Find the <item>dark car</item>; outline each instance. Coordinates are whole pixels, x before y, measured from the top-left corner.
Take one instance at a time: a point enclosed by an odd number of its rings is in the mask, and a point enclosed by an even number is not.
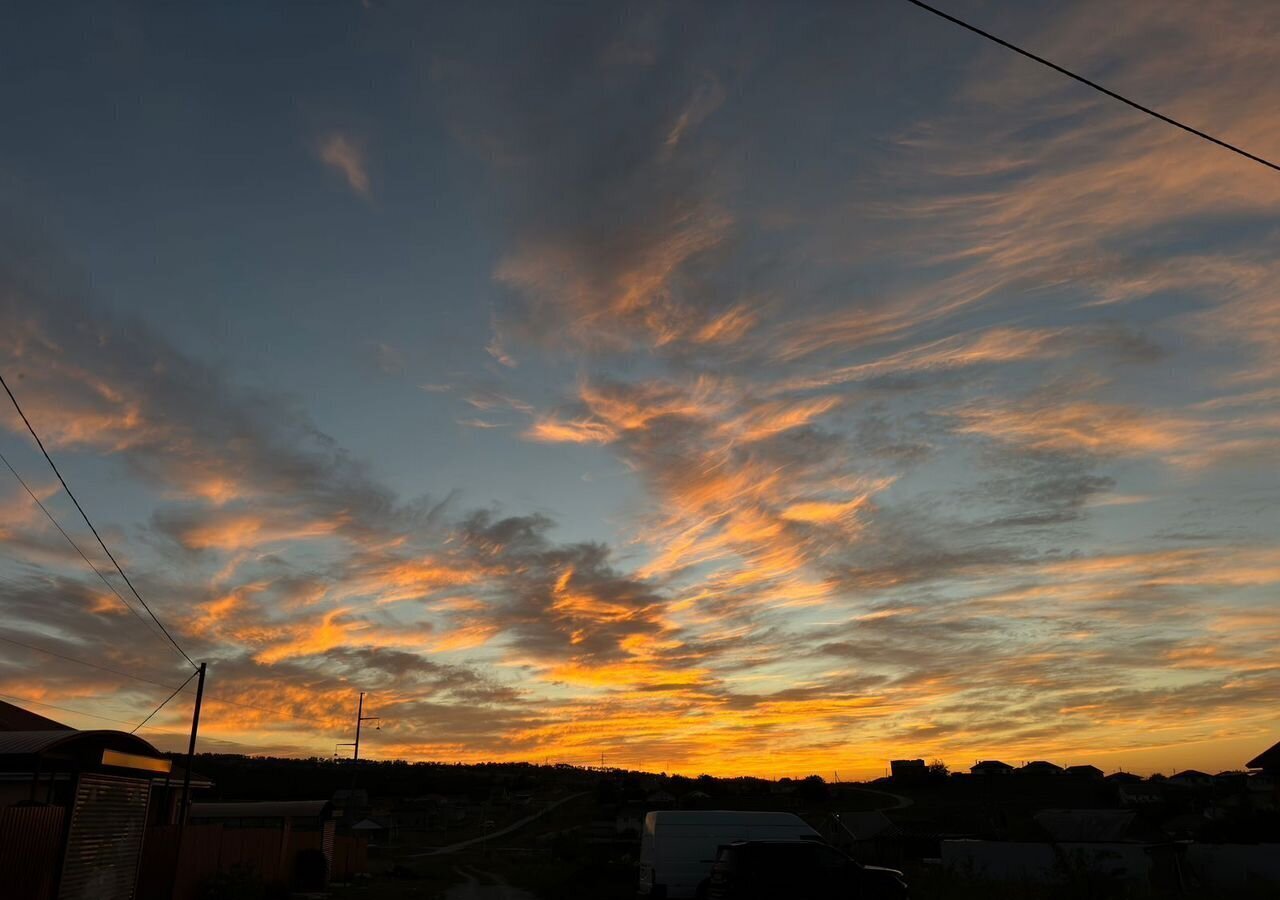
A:
[[[908,892],[902,873],[891,869],[862,865],[835,848],[816,841],[773,841],[737,841],[721,847],[710,877],[706,894],[708,900],[906,900]]]

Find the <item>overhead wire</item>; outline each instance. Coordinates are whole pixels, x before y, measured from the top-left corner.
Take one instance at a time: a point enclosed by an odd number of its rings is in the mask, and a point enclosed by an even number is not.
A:
[[[0,697],[25,703],[32,704],[92,718],[113,722],[118,724],[133,725],[133,722],[121,719],[109,717],[76,709],[40,701],[30,698],[0,693]]]
[[[4,378],[0,374],[0,382],[46,460],[93,535],[132,593],[172,644],[194,669],[199,669],[197,665],[176,640],[142,597],[104,541],[80,504],[48,452],[39,436]]]
[[[131,604],[124,597],[87,555],[79,545],[60,524],[36,493],[31,488],[5,456],[0,452],[0,459],[27,493],[66,541],[78,554],[111,592],[136,617],[156,636],[160,637],[153,624],[146,618]]]
[[[1276,171],[1280,171],[1280,165],[1142,104],[1103,86],[1096,82],[985,30],[920,0],[905,0],[913,5],[1068,77],[1128,106],[1225,149]]]
[[[57,658],[122,677],[165,688],[171,688],[172,685],[48,649],[43,647],[0,635],[0,640],[12,644]],[[206,695],[203,702],[224,704],[282,716],[315,725],[327,726],[331,723],[315,718],[301,715],[283,709],[259,705],[236,700],[225,699]],[[175,690],[179,692],[187,689],[194,674]]]
[[[141,722],[134,726],[130,733],[135,733],[141,728],[178,694],[194,678],[199,674],[199,669],[195,672],[191,673],[183,683],[176,688],[150,713]]]
[[[0,634],[0,640],[61,659],[130,679],[170,689],[172,685],[146,678],[138,675],[85,660],[11,638]]]

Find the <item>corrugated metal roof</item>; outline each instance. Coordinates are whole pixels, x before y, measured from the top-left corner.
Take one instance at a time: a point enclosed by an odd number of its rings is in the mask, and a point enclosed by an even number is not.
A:
[[[65,730],[0,731],[0,757],[8,755],[29,755],[42,753],[73,743],[83,747],[109,747],[159,758],[163,757],[150,743],[138,736],[115,730],[96,730],[82,731],[67,728]]]
[[[190,813],[191,818],[213,819],[224,818],[271,818],[294,817],[298,818],[319,817],[327,813],[330,803],[324,799],[314,801],[258,801],[234,802],[192,803]]]
[[[0,732],[0,754],[27,754],[38,753],[51,746],[80,734],[75,729],[61,730],[13,731]]]

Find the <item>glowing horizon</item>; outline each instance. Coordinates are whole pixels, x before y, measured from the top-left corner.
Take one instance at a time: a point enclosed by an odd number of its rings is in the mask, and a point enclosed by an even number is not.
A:
[[[0,92],[23,126],[0,157],[0,369],[138,588],[193,657],[211,661],[200,748],[326,756],[351,733],[356,691],[367,690],[383,728],[366,745],[375,758],[605,762],[681,774],[874,777],[894,758],[942,759],[959,772],[979,758],[1040,759],[1140,772],[1235,769],[1280,737],[1280,547],[1279,176],[892,3],[853,19],[842,8],[664,9],[620,4],[539,14],[518,3],[500,12],[350,7],[319,10],[98,10],[99,29],[35,8],[2,44],[17,74]],[[1114,9],[1092,1],[1060,6],[955,2],[955,10],[1263,155],[1280,157],[1280,135],[1270,125],[1280,30],[1251,0]],[[140,721],[189,670],[112,596],[8,474],[0,482],[0,635],[148,680],[141,681],[4,643],[0,693],[71,725]],[[11,408],[2,408],[0,449],[103,572],[105,564]],[[162,747],[178,746],[190,708],[175,702],[141,732]]]

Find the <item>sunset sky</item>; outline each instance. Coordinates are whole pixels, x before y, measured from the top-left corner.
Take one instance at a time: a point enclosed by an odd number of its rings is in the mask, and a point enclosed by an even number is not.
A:
[[[200,749],[326,755],[350,736],[357,691],[383,723],[362,748],[372,758],[598,762],[696,774],[877,776],[893,757],[1091,762],[1106,770],[1237,769],[1280,733],[1280,174],[1162,124],[901,2],[437,4],[367,1],[299,4],[25,4],[0,34],[0,368],[84,506],[142,594],[192,657],[210,662]],[[1280,159],[1280,19],[1266,0],[1142,3],[937,0],[949,10],[1253,152]],[[4,468],[0,472],[0,697],[78,727],[132,728],[191,671],[186,663],[101,583]],[[110,567],[4,397],[0,450],[104,573]],[[140,732],[163,748],[184,746],[192,696],[181,695]]]

